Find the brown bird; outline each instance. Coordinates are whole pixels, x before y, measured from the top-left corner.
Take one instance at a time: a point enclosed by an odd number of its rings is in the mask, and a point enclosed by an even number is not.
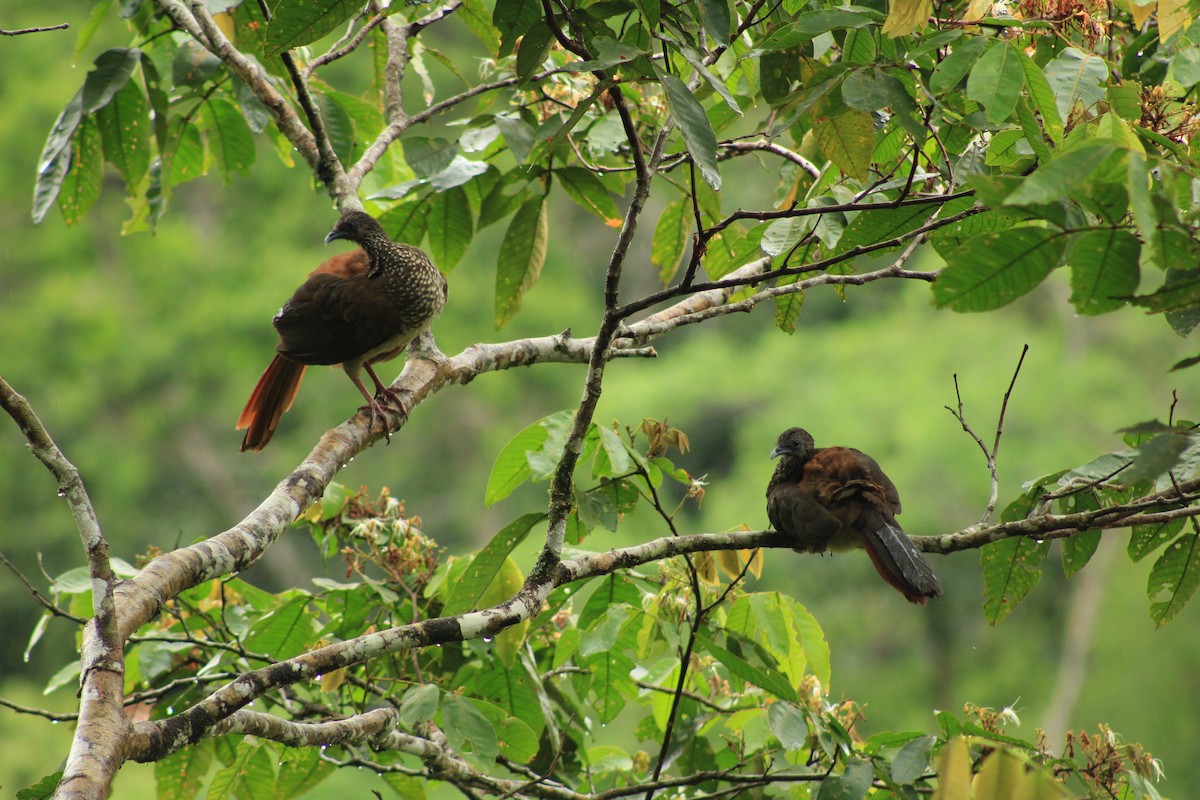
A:
[[[794,541],[797,552],[820,552],[864,547],[881,577],[913,603],[924,605],[928,598],[940,596],[942,587],[932,568],[895,521],[902,508],[897,489],[873,458],[856,449],[844,447],[815,448],[812,436],[802,428],[792,428],[782,433],[769,457],[780,459],[767,488],[767,514],[775,530]]]
[[[397,357],[413,339],[427,329],[446,303],[448,289],[445,278],[419,248],[393,242],[374,218],[358,210],[344,213],[324,241],[343,239],[357,243],[362,249],[336,256],[315,269],[274,317],[273,324],[280,337],[275,358],[260,378],[239,418],[236,429],[247,429],[240,450],[260,451],[271,440],[282,414],[292,405],[307,365],[340,365],[366,399],[372,422],[384,412],[376,397],[398,404],[401,413],[407,413],[399,396],[382,382],[371,365]],[[368,392],[359,375],[364,368],[376,387],[375,396]]]

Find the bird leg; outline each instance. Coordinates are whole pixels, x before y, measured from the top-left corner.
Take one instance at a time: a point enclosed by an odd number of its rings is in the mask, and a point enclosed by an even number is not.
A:
[[[368,363],[363,366],[374,383],[376,388],[376,396],[383,396],[388,402],[393,403],[397,406],[402,416],[407,417],[408,413],[400,394],[382,382],[375,372],[371,364]]]

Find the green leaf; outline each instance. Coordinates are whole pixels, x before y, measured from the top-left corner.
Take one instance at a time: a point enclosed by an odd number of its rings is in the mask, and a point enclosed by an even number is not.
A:
[[[778,328],[789,335],[795,331],[798,318],[804,302],[804,291],[795,291],[774,297],[775,311],[775,323]],[[784,276],[776,281],[776,286],[795,284],[800,278],[799,274]]]
[[[876,24],[880,18],[879,12],[869,8],[828,8],[801,13],[792,21],[776,29],[758,45],[758,49],[767,52],[790,49],[807,43],[817,36],[836,29],[849,29],[860,28]]]
[[[1159,626],[1167,624],[1181,611],[1200,585],[1200,538],[1194,533],[1179,537],[1160,557],[1152,568],[1148,581],[1147,590],[1151,603],[1150,614]]]
[[[669,109],[677,124],[693,161],[699,168],[704,179],[715,191],[720,189],[721,179],[717,158],[717,145],[716,138],[704,108],[681,80],[672,74],[663,72],[656,67],[656,72],[663,88]]]
[[[1061,144],[1064,133],[1063,123],[1059,114],[1054,92],[1045,74],[1035,61],[1023,52],[1018,51],[1027,89],[1034,106],[1041,115],[1043,127],[1054,143]]]
[[[1102,314],[1124,306],[1128,298],[1136,291],[1139,280],[1139,261],[1141,244],[1133,234],[1121,229],[1108,229],[1075,234],[1072,238],[1067,260],[1071,267],[1071,280],[1072,292],[1070,301],[1078,313],[1087,315]]]
[[[1016,109],[1018,120],[1021,127],[1022,137],[1039,162],[1048,162],[1051,158],[1051,151],[1029,105],[1024,97],[1019,97]]]
[[[562,188],[573,201],[602,220],[610,227],[619,227],[622,223],[620,214],[610,192],[593,172],[582,167],[570,166],[554,170],[554,174]]]
[[[54,795],[64,771],[60,770],[42,778],[38,782],[16,792],[16,800],[48,800]]]
[[[590,673],[588,705],[590,709],[595,711],[601,724],[606,724],[617,717],[626,704],[626,696],[633,696],[636,692],[636,686],[631,676],[636,664],[621,650],[610,650],[595,654],[583,660],[583,665]]]
[[[1085,566],[1097,549],[1101,535],[1101,531],[1086,531],[1070,536],[1062,541],[1062,557],[1064,574],[1067,578],[1071,578]]]
[[[207,152],[199,128],[182,117],[176,117],[171,119],[168,136],[169,146],[163,157],[165,166],[164,171],[168,185],[175,186],[198,178],[207,173]]]
[[[465,253],[474,233],[472,211],[466,192],[460,185],[434,194],[430,199],[427,219],[430,254],[435,264],[445,273],[451,272]]]
[[[532,475],[526,452],[540,450],[547,439],[550,430],[545,423],[551,417],[547,417],[532,423],[517,434],[507,443],[498,455],[490,473],[485,492],[485,505],[490,506],[509,495],[522,483],[529,479]],[[563,411],[551,416],[568,415],[571,413]]]
[[[1085,53],[1074,47],[1067,47],[1044,68],[1045,77],[1054,92],[1060,118],[1065,119],[1069,118],[1077,103],[1088,109],[1105,100],[1105,88],[1108,82],[1108,67],[1102,57]]]
[[[495,729],[488,720],[469,699],[455,693],[447,693],[444,698],[442,706],[443,730],[453,751],[485,769],[491,766],[499,752],[499,744]]]
[[[275,774],[268,746],[257,744],[250,744],[248,740],[238,744],[235,757],[232,762],[216,772],[208,789],[207,796],[210,800],[229,797],[266,798],[274,797]]]
[[[445,139],[416,136],[410,136],[403,139],[403,149],[405,161],[419,179],[428,180],[449,167],[458,151],[458,144]]]
[[[523,84],[529,81],[532,76],[539,71],[547,56],[554,41],[553,33],[549,26],[542,20],[537,20],[522,37],[518,50],[516,69],[519,82]]]
[[[82,110],[84,114],[92,114],[106,106],[121,89],[126,86],[141,57],[141,51],[135,48],[130,49],[118,48],[106,51],[96,58],[93,69],[89,71],[82,90]]]
[[[935,736],[922,736],[906,743],[892,760],[890,771],[892,780],[901,785],[908,785],[913,783],[929,770],[931,751],[933,746],[937,740]]]
[[[526,294],[538,279],[545,260],[548,237],[548,224],[545,197],[539,196],[526,202],[519,208],[509,225],[499,251],[497,262],[495,308],[497,330],[503,328],[521,308]]]
[[[947,94],[954,90],[968,74],[981,55],[988,40],[985,36],[972,36],[958,42],[951,53],[937,65],[930,79],[930,89],[938,96]]]
[[[404,694],[401,700],[399,717],[402,724],[408,728],[420,722],[432,720],[436,714],[439,706],[440,694],[439,688],[433,684],[420,684],[409,688]]]
[[[874,124],[870,113],[841,106],[829,113],[820,115],[814,121],[813,133],[820,149],[845,175],[863,181],[867,180],[874,147]]]
[[[1184,528],[1184,519],[1175,519],[1160,523],[1148,525],[1132,526],[1131,535],[1127,548],[1129,558],[1135,562],[1139,561],[1147,555],[1175,538]]]
[[[360,0],[278,0],[274,7],[266,36],[266,55],[271,56],[311,43],[327,35],[355,15],[362,7]]]
[[[278,608],[253,622],[245,638],[245,646],[253,652],[267,653],[280,660],[290,658],[306,651],[312,643],[314,617],[308,608],[311,597],[299,594]]]
[[[512,54],[518,39],[536,23],[542,19],[543,10],[539,0],[497,0],[492,14],[492,23],[499,32],[501,37],[498,55],[502,57]]]
[[[800,750],[807,744],[810,731],[808,719],[802,708],[790,702],[781,701],[772,703],[767,708],[767,720],[771,731],[776,737],[785,750],[790,751]]]
[[[337,769],[334,765],[322,759],[320,749],[312,747],[304,748],[284,747],[279,755],[279,769],[274,788],[274,794],[260,795],[256,793],[253,797],[272,797],[276,800],[289,800],[305,793],[330,776]],[[163,800],[160,793],[158,800]]]
[[[980,555],[984,581],[984,615],[990,624],[995,625],[1011,613],[1015,606],[1031,592],[1040,579],[1042,572],[1040,565],[1049,549],[1050,541],[1037,542],[1029,538],[1017,536],[991,543],[981,548]]]
[[[38,163],[38,171],[35,186],[32,220],[35,224],[40,224],[57,198],[71,163],[71,142],[82,118],[82,89],[74,95],[57,119],[48,136]]]
[[[986,109],[988,122],[997,124],[1009,118],[1015,109],[1024,84],[1024,72],[1019,51],[1009,42],[994,42],[983,54],[971,69],[967,83],[966,97],[981,104]]]
[[[491,666],[476,677],[474,684],[476,694],[484,697],[493,702],[509,716],[518,718],[535,733],[539,733],[546,728],[546,719],[539,700],[538,691],[534,687],[527,671],[522,665],[513,669]],[[577,632],[578,628],[570,627],[563,630],[564,634],[569,630]],[[487,709],[481,709],[487,714]]]
[[[117,93],[113,99],[100,109],[95,118],[103,143],[104,151],[108,161],[115,166],[125,182],[128,191],[132,192],[146,174],[150,164],[150,135],[151,121],[147,104],[140,88],[133,83],[127,83]]]
[[[1173,432],[1156,436],[1142,443],[1134,456],[1132,465],[1121,474],[1122,481],[1133,483],[1142,480],[1154,480],[1177,467],[1185,451],[1189,449],[1194,442],[1192,437]]]
[[[213,156],[219,175],[224,183],[229,184],[233,173],[248,175],[256,154],[253,138],[243,117],[231,103],[219,97],[210,97],[201,110],[209,153]]]
[[[458,614],[478,607],[479,601],[493,581],[513,549],[525,539],[534,526],[546,519],[546,513],[529,513],[521,516],[498,532],[485,547],[476,554],[463,575],[453,586],[443,611],[444,615]]]
[[[1084,185],[1097,167],[1113,154],[1112,142],[1098,141],[1093,144],[1064,153],[1043,164],[1022,182],[1020,186],[1005,199],[1004,205],[1013,206],[1049,203],[1064,197],[1073,195],[1080,186]]]
[[[659,278],[663,285],[667,286],[676,274],[690,238],[692,211],[690,203],[685,200],[672,200],[664,209],[656,225],[651,242],[651,263],[659,268]]]
[[[1132,304],[1145,308],[1151,313],[1186,311],[1200,304],[1200,270],[1172,270],[1167,271],[1166,278],[1162,287],[1148,295],[1141,295],[1131,298]]]
[[[65,222],[72,225],[80,221],[100,196],[103,178],[103,152],[100,134],[94,116],[84,117],[72,138],[70,168],[63,179],[57,201]]]
[[[699,15],[705,31],[719,46],[727,46],[730,41],[731,18],[728,0],[699,0]]]
[[[755,666],[704,636],[697,636],[698,643],[703,647],[702,651],[716,658],[731,674],[784,700],[795,703],[797,699],[794,689],[782,674],[772,669]]]
[[[832,253],[840,254],[859,246],[875,244],[901,236],[922,226],[934,210],[927,205],[909,205],[892,208],[871,209],[859,212],[844,229],[842,235]]]
[[[874,776],[874,770],[871,761],[852,757],[846,761],[845,769],[841,774],[829,776],[821,785],[820,800],[860,800],[865,797],[870,789]]]
[[[947,266],[939,275],[933,289],[935,305],[960,312],[984,311],[1004,306],[1035,288],[1058,264],[1065,246],[1064,238],[1044,228],[1020,227],[998,232],[979,234],[946,255]]]

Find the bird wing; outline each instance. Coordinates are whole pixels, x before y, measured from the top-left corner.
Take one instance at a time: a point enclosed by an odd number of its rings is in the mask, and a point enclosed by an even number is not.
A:
[[[800,483],[784,483],[769,487],[767,507],[768,518],[775,529],[793,540],[795,548],[802,551],[823,552],[827,547],[827,542],[841,530],[841,522],[828,512],[810,486]]]
[[[364,291],[369,260],[362,249],[334,257],[317,268],[283,306],[272,321],[281,339],[276,351],[285,356],[304,364],[333,365],[354,359],[387,341],[394,329],[390,324],[372,325],[370,320],[390,321],[393,315],[390,303],[384,295],[373,287]],[[345,301],[346,293],[354,293],[353,302]]]

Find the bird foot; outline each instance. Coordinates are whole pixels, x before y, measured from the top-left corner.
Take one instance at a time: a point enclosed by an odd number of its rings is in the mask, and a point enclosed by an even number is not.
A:
[[[388,411],[398,411],[400,421],[407,419],[409,413],[400,393],[388,387],[382,387],[375,397],[371,398],[369,404],[360,408],[368,413],[371,428],[373,429],[377,418],[382,424],[384,438],[389,445],[393,425],[389,422]],[[383,403],[378,402],[382,399]]]

